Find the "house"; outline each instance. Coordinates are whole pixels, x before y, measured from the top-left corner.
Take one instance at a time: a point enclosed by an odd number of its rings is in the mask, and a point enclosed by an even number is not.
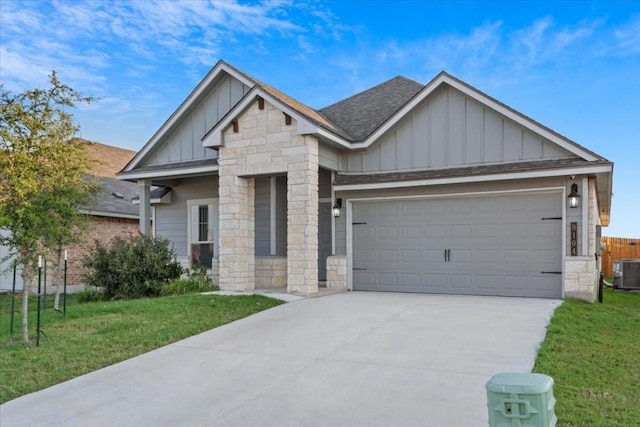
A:
[[[309,294],[317,292],[319,283],[337,289],[561,298],[576,297],[594,301],[599,273],[599,227],[609,224],[613,163],[444,72],[425,85],[399,76],[318,111],[220,61],[117,176],[140,185],[140,230],[149,234],[151,211],[155,211],[155,233],[171,240],[180,258],[187,264],[200,263],[209,268],[222,290],[239,290],[283,286],[290,292]]]
[[[106,243],[115,237],[124,237],[137,234],[139,229],[138,208],[131,202],[138,196],[138,188],[136,184],[116,179],[115,174],[133,158],[135,151],[129,150],[89,141],[83,140],[87,155],[92,161],[92,168],[91,173],[101,186],[101,190],[90,205],[80,207],[80,212],[87,216],[88,225],[80,241],[63,248],[67,250],[68,262],[68,268],[67,275],[68,283],[75,285],[83,283],[83,261],[85,256],[90,253],[96,242]],[[13,273],[11,269],[11,258],[4,259],[9,253],[9,249],[0,245],[0,291],[12,290],[13,280]],[[22,278],[19,271],[16,278],[16,289],[22,289]],[[55,278],[54,274],[47,274],[47,286],[52,285]],[[52,258],[47,260],[50,267],[56,260]]]

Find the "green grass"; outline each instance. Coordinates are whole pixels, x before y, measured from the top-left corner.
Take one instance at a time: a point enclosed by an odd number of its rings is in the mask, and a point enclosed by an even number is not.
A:
[[[604,304],[590,304],[574,300],[567,300],[556,310],[548,328],[546,338],[541,346],[533,372],[543,373],[555,378],[554,395],[556,399],[556,414],[559,419],[558,426],[640,426],[640,294],[613,292],[607,289],[604,295]]]
[[[16,299],[16,313],[13,337],[9,337],[10,296],[0,294],[0,403],[7,401],[135,356],[176,341],[278,305],[283,302],[261,296],[228,296],[191,294],[147,299],[76,304],[73,296],[68,297],[66,318],[52,311],[53,297],[47,297],[47,311],[43,313],[41,328],[47,336],[41,338],[39,347],[35,347],[35,338],[29,346],[21,343],[20,300]],[[36,299],[31,297],[29,305],[30,311],[30,333],[35,335],[36,315]]]

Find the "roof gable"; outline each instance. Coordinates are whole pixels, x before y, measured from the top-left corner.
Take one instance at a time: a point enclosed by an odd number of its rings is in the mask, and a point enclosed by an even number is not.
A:
[[[124,179],[128,173],[147,166],[164,163],[181,162],[189,160],[199,160],[205,157],[215,157],[216,153],[208,153],[201,145],[200,138],[212,127],[256,84],[255,80],[223,61],[219,61],[136,155],[121,171]]]

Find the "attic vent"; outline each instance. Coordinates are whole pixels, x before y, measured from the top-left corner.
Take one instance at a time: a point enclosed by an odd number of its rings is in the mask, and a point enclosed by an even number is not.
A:
[[[115,198],[120,199],[124,199],[124,195],[122,193],[116,192],[112,192],[112,196]]]

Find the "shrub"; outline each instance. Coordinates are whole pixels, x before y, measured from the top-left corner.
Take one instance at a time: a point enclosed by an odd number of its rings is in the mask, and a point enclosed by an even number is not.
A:
[[[161,238],[144,235],[139,235],[126,239],[118,237],[106,245],[96,242],[96,247],[84,260],[84,266],[89,270],[85,277],[87,284],[101,289],[106,299],[125,299],[156,296],[160,295],[163,284],[178,278],[182,273],[182,267],[176,259],[175,253],[169,248],[167,240]]]
[[[98,302],[104,300],[104,295],[102,291],[94,287],[88,286],[76,294],[76,298],[78,303],[83,303]]]
[[[188,273],[187,277],[179,278],[167,283],[162,286],[161,294],[164,296],[171,295],[178,295],[190,293],[194,293],[207,292],[213,290],[211,280],[206,271],[203,267],[196,267],[194,270]]]

